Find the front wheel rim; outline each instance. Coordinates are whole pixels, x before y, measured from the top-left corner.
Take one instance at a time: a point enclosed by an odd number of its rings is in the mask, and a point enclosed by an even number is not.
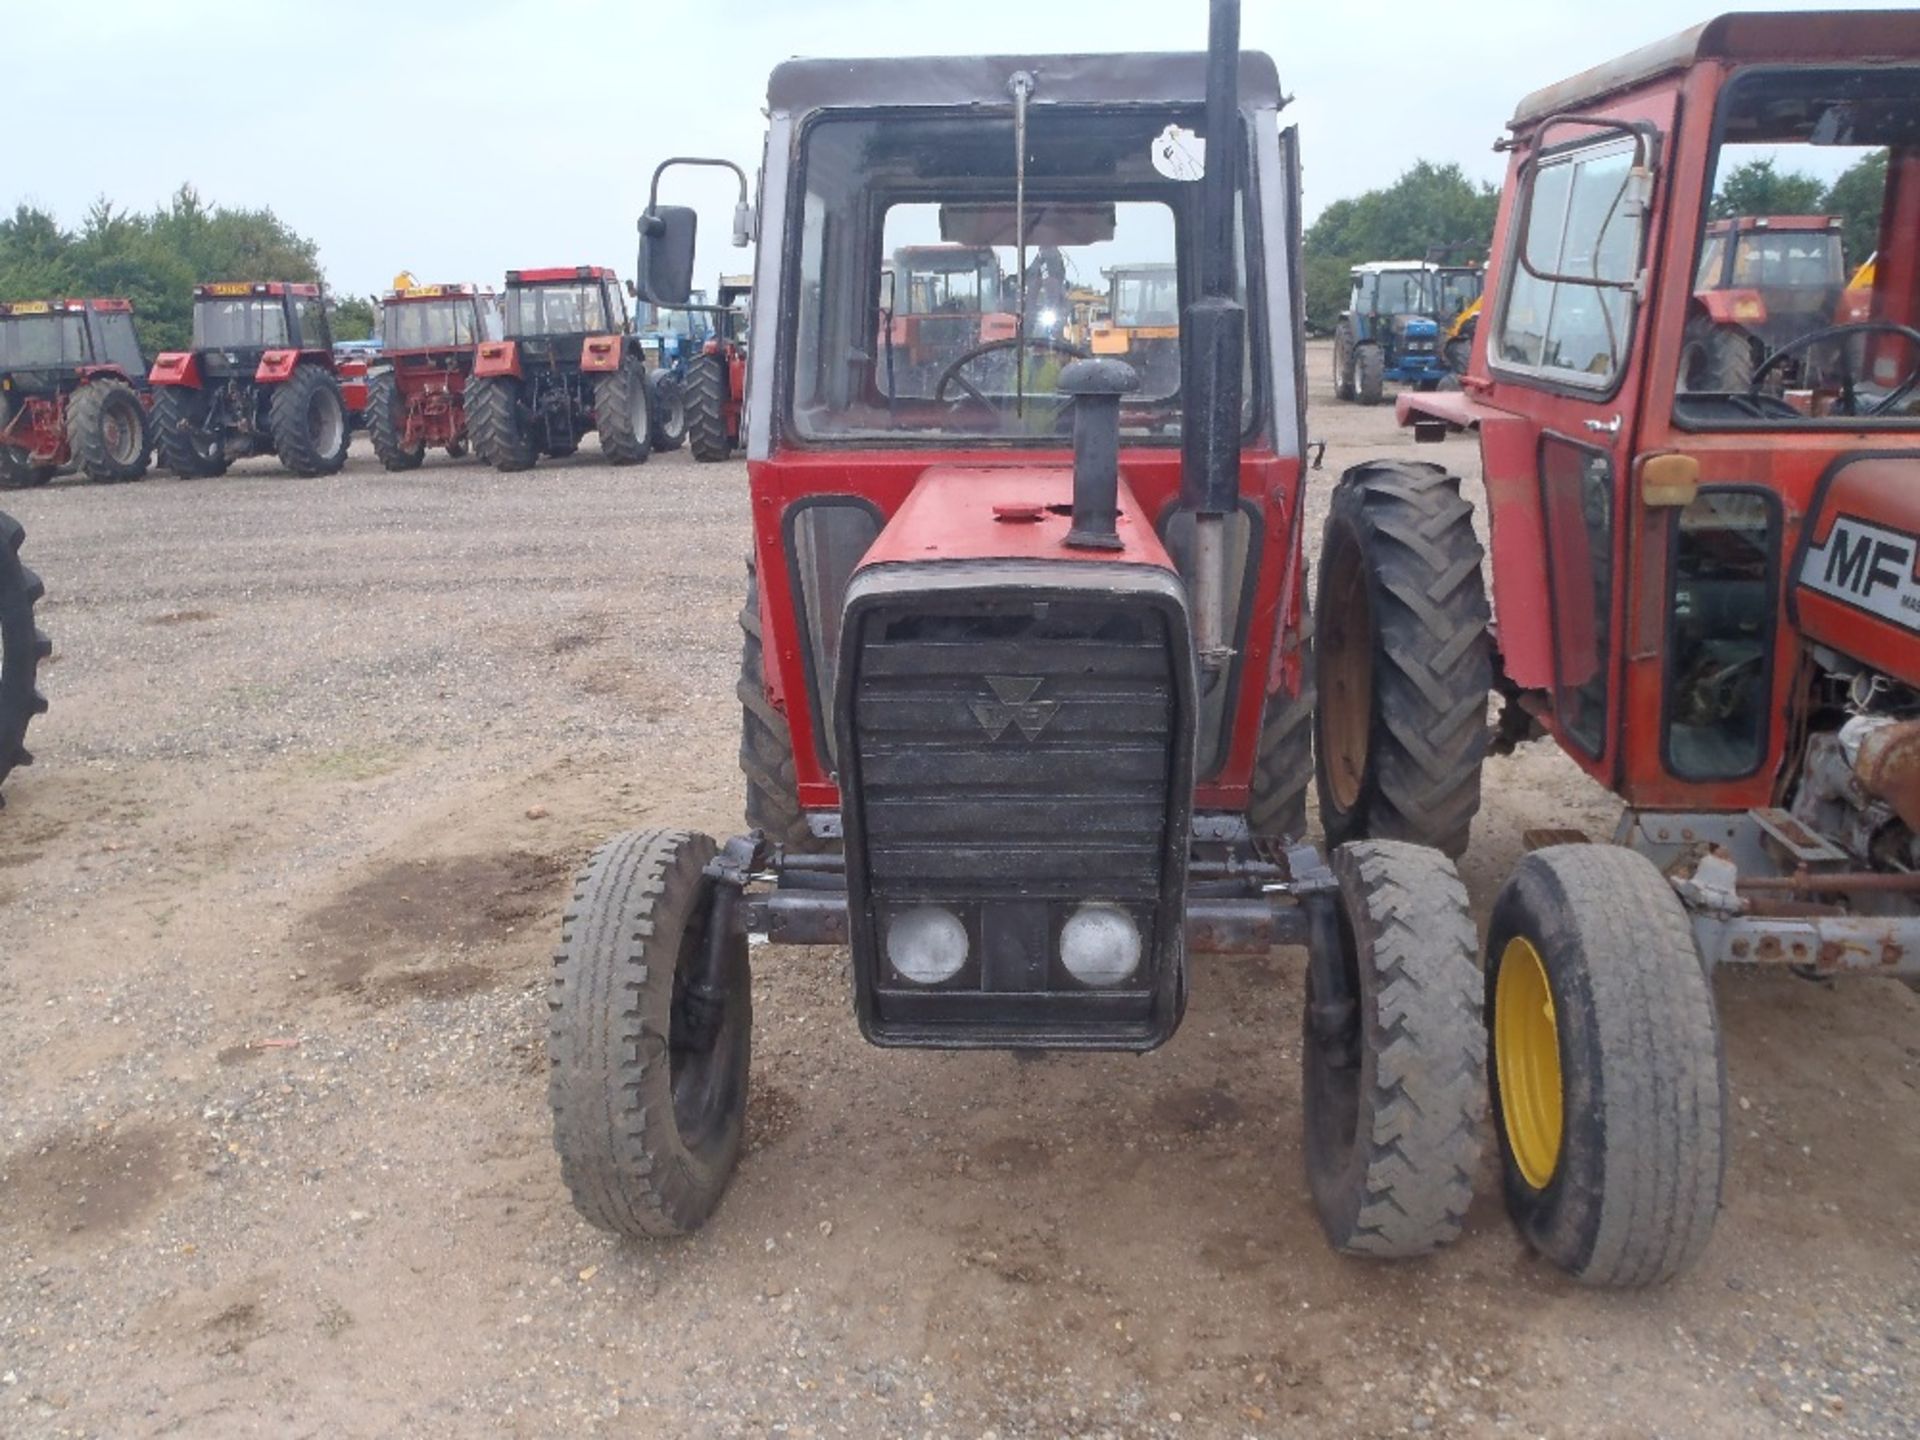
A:
[[[1545,1190],[1557,1172],[1564,1134],[1563,1084],[1556,1010],[1548,972],[1539,951],[1528,938],[1515,935],[1502,951],[1495,988],[1493,1036],[1500,1107],[1508,1149],[1523,1180],[1535,1191]]]
[[[122,466],[131,465],[136,461],[141,447],[140,422],[136,414],[128,413],[128,406],[109,406],[103,422],[105,444],[109,457],[114,464]],[[137,409],[137,401],[129,403]]]

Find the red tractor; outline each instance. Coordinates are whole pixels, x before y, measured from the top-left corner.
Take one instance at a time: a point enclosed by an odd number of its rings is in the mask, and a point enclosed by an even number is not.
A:
[[[181,477],[222,475],[234,459],[273,453],[290,473],[306,477],[336,473],[345,463],[351,428],[336,371],[325,302],[319,286],[307,283],[219,282],[194,286],[192,349],[161,354],[152,366],[152,424],[161,464]]]
[[[1426,1253],[1459,1233],[1477,1166],[1486,1098],[1474,931],[1463,886],[1446,856],[1414,845],[1360,841],[1324,857],[1304,841],[1312,702],[1301,533],[1304,474],[1296,144],[1271,60],[1238,50],[1238,5],[1216,0],[1209,53],[791,62],[771,74],[761,211],[779,233],[758,247],[746,447],[753,530],[740,684],[748,833],[723,844],[685,829],[633,831],[607,843],[585,868],[569,907],[551,988],[550,1095],[562,1172],[582,1213],[618,1234],[665,1235],[696,1228],[717,1205],[742,1146],[752,1026],[748,939],[851,947],[853,1008],[866,1038],[889,1048],[1147,1051],[1171,1037],[1185,1009],[1195,951],[1265,955],[1275,945],[1307,945],[1306,1172],[1322,1226],[1340,1250],[1379,1257]],[[1031,244],[1082,275],[1112,263],[1177,266],[1185,365],[1158,386],[1122,358],[1091,358],[1043,328],[969,344],[928,384],[903,385],[884,357],[884,271],[903,233],[934,228],[942,212],[1022,278]],[[641,284],[653,300],[685,301],[692,277],[696,212],[656,202],[642,219]],[[1171,131],[1186,133],[1180,179],[1161,170]]]
[[[106,482],[134,480],[144,475],[151,460],[145,410],[140,393],[146,370],[134,326],[131,303],[124,299],[0,302],[0,485],[16,488],[44,484],[67,465],[76,465],[91,481]]]
[[[1496,900],[1484,957],[1490,1081],[1506,1203],[1529,1242],[1557,1265],[1595,1285],[1641,1285],[1677,1274],[1704,1249],[1719,1205],[1730,1136],[1724,1057],[1709,976],[1721,964],[1784,966],[1803,976],[1920,977],[1920,11],[1726,16],[1527,97],[1510,121],[1509,164],[1471,361],[1460,392],[1402,395],[1398,414],[1420,440],[1477,432],[1491,532],[1492,632],[1477,529],[1456,481],[1439,466],[1384,460],[1348,471],[1333,495],[1318,577],[1319,787],[1329,840],[1371,835],[1460,846],[1479,798],[1491,669],[1506,706],[1494,735],[1499,749],[1541,732],[1625,804],[1611,844],[1565,830],[1541,831]],[[1830,169],[1885,159],[1877,262],[1860,321],[1834,324],[1831,308],[1808,306],[1743,374],[1705,388],[1687,371],[1703,258],[1739,230],[1708,218],[1717,179],[1759,156],[1812,155]]]
[[[529,469],[540,454],[561,458],[574,453],[585,434],[598,431],[603,458],[616,465],[645,463],[657,444],[666,449],[668,438],[655,427],[653,397],[640,340],[632,333],[624,293],[612,270],[597,265],[508,271],[506,278],[504,336],[480,342],[464,395],[468,428],[478,455],[501,472]]]
[[[376,454],[387,471],[418,469],[429,447],[440,447],[456,459],[467,453],[469,433],[464,397],[478,344],[503,338],[498,295],[469,285],[414,285],[388,292],[381,306],[381,356],[367,386],[367,429]]]
[[[748,304],[753,286],[751,274],[721,275],[714,312],[714,335],[705,342],[702,354],[689,365],[685,388],[686,424],[689,447],[697,461],[710,462],[729,459],[740,445],[748,358]]]
[[[1842,216],[1809,215],[1726,218],[1708,221],[1695,279],[1695,304],[1682,363],[1682,382],[1694,390],[1745,390],[1756,366],[1779,346],[1812,329],[1836,323],[1848,280],[1842,246]],[[1798,377],[1804,367],[1796,363],[1790,376],[1783,368],[1782,385]]]
[[[51,652],[51,641],[35,625],[34,608],[45,592],[39,577],[19,559],[25,533],[17,519],[0,512],[0,781],[16,768],[33,763],[24,741],[29,722],[47,709],[47,702],[36,686],[38,666]]]

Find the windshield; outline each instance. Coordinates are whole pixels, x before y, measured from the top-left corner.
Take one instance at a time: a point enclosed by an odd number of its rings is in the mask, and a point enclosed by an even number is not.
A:
[[[1132,328],[1179,326],[1179,299],[1176,267],[1170,265],[1161,268],[1111,272],[1110,308],[1113,325]]]
[[[609,322],[602,287],[596,282],[513,287],[507,293],[506,332],[511,337],[605,334],[614,328]]]
[[[87,362],[88,354],[83,317],[73,312],[27,316],[13,315],[0,320],[0,370],[20,370],[74,366]]]
[[[195,301],[193,321],[193,349],[264,348],[284,347],[289,344],[284,303],[280,297],[253,298],[205,298]]]
[[[474,303],[470,298],[451,298],[428,301],[391,301],[382,308],[382,343],[387,349],[456,348],[475,345],[481,337],[476,333]]]
[[[1481,294],[1482,282],[1481,272],[1477,270],[1444,270],[1436,273],[1435,282],[1437,305],[1434,317],[1444,322],[1452,320],[1476,300]]]
[[[1748,71],[1731,81],[1721,102],[1709,215],[1700,242],[1694,300],[1684,338],[1675,408],[1677,422],[1695,428],[1874,426],[1912,427],[1920,417],[1920,289],[1920,226],[1881,223],[1889,214],[1911,214],[1920,200],[1920,67],[1841,70],[1805,68]]]
[[[1432,313],[1427,290],[1427,275],[1421,270],[1384,271],[1377,275],[1377,288],[1374,312],[1381,315],[1424,315]]]
[[[1069,404],[1057,387],[1060,371],[1078,357],[1113,355],[1132,365],[1142,382],[1120,407],[1123,437],[1175,441],[1181,421],[1178,300],[1182,271],[1197,280],[1197,259],[1185,248],[1199,221],[1200,186],[1156,171],[1153,142],[1167,128],[1169,113],[1108,113],[1050,107],[1029,118],[1024,213],[1017,218],[1013,126],[1009,115],[817,120],[804,132],[790,401],[793,427],[802,437],[977,438],[1062,442],[1069,433]],[[1111,301],[1170,329],[1165,337],[1134,337],[1097,314],[1109,279],[1138,275],[1137,292]],[[1238,274],[1243,304],[1245,236],[1236,227]],[[1249,416],[1258,387],[1250,370],[1244,387]]]

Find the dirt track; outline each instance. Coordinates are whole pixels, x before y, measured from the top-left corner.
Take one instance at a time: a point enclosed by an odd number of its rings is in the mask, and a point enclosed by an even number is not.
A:
[[[567,874],[606,833],[637,825],[738,826],[736,624],[746,526],[744,466],[697,467],[682,454],[618,472],[585,455],[514,477],[445,462],[392,478],[358,445],[343,476],[298,482],[257,461],[220,480],[4,494],[48,583],[52,711],[30,737],[41,763],[10,780],[0,821],[0,1435],[1117,1435],[1910,1436],[1920,1427],[1919,996],[1880,980],[1830,988],[1783,977],[1721,977],[1736,1125],[1725,1212],[1703,1266],[1662,1293],[1583,1293],[1526,1254],[1502,1216],[1490,1168],[1464,1242],[1435,1262],[1391,1268],[1344,1262],[1325,1251],[1305,1198],[1297,1141],[1299,955],[1198,963],[1193,1006],[1174,1041],[1145,1059],[877,1052],[857,1037],[841,954],[758,949],[751,1148],[717,1221],[691,1242],[651,1249],[617,1244],[575,1219],[548,1148],[543,985]],[[1537,746],[1495,765],[1465,873],[1483,910],[1531,824],[1610,829],[1612,804],[1555,754]],[[1314,347],[1314,435],[1330,441],[1325,472],[1404,444],[1385,413],[1334,404]]]

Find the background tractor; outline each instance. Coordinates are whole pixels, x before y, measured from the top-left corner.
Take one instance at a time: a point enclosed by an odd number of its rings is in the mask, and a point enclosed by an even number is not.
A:
[[[1179,299],[1177,266],[1170,264],[1111,267],[1105,274],[1109,284],[1105,319],[1092,322],[1088,342],[1092,354],[1124,357],[1136,366],[1149,384],[1162,384],[1169,371],[1177,384],[1179,361]]]
[[[1435,267],[1421,261],[1369,262],[1352,267],[1349,306],[1341,314],[1334,333],[1335,390],[1340,399],[1380,404],[1386,382],[1411,385],[1424,391],[1436,388],[1448,373],[1441,345]]]
[[[1457,481],[1437,465],[1376,461],[1343,475],[1333,496],[1319,571],[1319,788],[1328,838],[1388,837],[1461,847],[1478,800],[1491,675],[1506,704],[1495,738],[1502,747],[1542,732],[1625,804],[1611,845],[1566,830],[1541,832],[1495,902],[1485,956],[1491,1087],[1507,1205],[1531,1243],[1555,1263],[1593,1284],[1640,1285],[1675,1275],[1703,1251],[1719,1204],[1728,1145],[1725,1067],[1709,974],[1721,964],[1785,966],[1806,977],[1920,977],[1920,11],[1727,16],[1526,98],[1511,121],[1510,160],[1473,362],[1458,393],[1402,395],[1398,411],[1419,440],[1477,431],[1486,486],[1495,631],[1489,631],[1481,544]],[[1796,309],[1756,363],[1706,389],[1690,370],[1703,255],[1753,230],[1708,219],[1715,181],[1762,154],[1790,159],[1812,145],[1836,169],[1887,152],[1877,261],[1856,321],[1834,324],[1833,297]]]
[[[150,447],[142,391],[147,371],[134,327],[131,303],[124,299],[0,302],[0,485],[19,487],[43,484],[70,464],[98,483],[139,479],[149,467]]]
[[[504,296],[504,338],[481,341],[465,391],[466,422],[478,455],[501,472],[529,469],[541,453],[556,458],[573,454],[584,436],[597,430],[604,457],[612,464],[642,464],[664,439],[654,425],[651,387],[639,338],[631,332],[624,292],[612,271],[597,265],[508,271]]]
[[[1815,328],[1838,323],[1849,280],[1842,251],[1842,217],[1811,215],[1725,218],[1708,222],[1696,272],[1695,299],[1683,361],[1683,384],[1705,391],[1745,391],[1758,364],[1782,345]],[[1797,382],[1805,356],[1779,375],[1781,385]]]
[[[25,537],[24,528],[11,516],[0,512],[0,782],[15,768],[32,763],[33,758],[23,742],[30,720],[47,710],[47,702],[36,686],[38,664],[51,653],[51,641],[35,625],[34,608],[45,592],[38,576],[19,557]]]
[[[689,447],[697,460],[708,462],[729,459],[740,444],[748,360],[749,309],[753,282],[751,274],[721,275],[711,318],[714,329],[701,346],[701,353],[689,366],[685,386]]]
[[[192,349],[158,355],[149,377],[153,390],[151,424],[161,465],[182,477],[222,475],[234,459],[275,454],[285,469],[301,477],[336,473],[345,463],[351,428],[335,369],[327,309],[317,284],[277,282],[218,282],[194,286]]]
[[[1304,1048],[1307,1176],[1321,1224],[1340,1250],[1382,1257],[1426,1253],[1458,1234],[1476,1167],[1485,1097],[1472,920],[1452,863],[1430,848],[1363,841],[1324,857],[1304,843],[1310,691],[1300,526],[1304,480],[1295,142],[1271,60],[1238,52],[1238,5],[1214,0],[1209,54],[792,61],[772,72],[763,198],[786,232],[759,246],[746,443],[753,529],[740,686],[748,834],[723,843],[684,829],[631,831],[602,847],[579,878],[551,988],[550,1095],[562,1172],[582,1213],[623,1235],[685,1232],[713,1212],[738,1156],[748,1095],[752,1003],[747,937],[851,948],[853,1006],[864,1036],[882,1047],[1146,1051],[1169,1039],[1183,1017],[1194,950],[1265,956],[1276,944],[1308,947]],[[889,260],[942,232],[965,235],[1015,281],[1013,335],[963,334],[932,377],[887,365]],[[1160,383],[1121,358],[1089,358],[1029,318],[1048,276],[1138,263],[1175,266],[1187,363]],[[677,304],[690,290],[697,213],[659,202],[659,174],[642,227],[641,292]],[[1205,164],[1165,171],[1170,126],[1207,138]]]
[[[375,453],[387,471],[401,471],[419,468],[429,447],[444,448],[450,457],[463,457],[469,448],[465,393],[478,344],[503,338],[498,295],[469,285],[412,285],[389,291],[381,305],[379,365],[367,383],[367,428]]]

